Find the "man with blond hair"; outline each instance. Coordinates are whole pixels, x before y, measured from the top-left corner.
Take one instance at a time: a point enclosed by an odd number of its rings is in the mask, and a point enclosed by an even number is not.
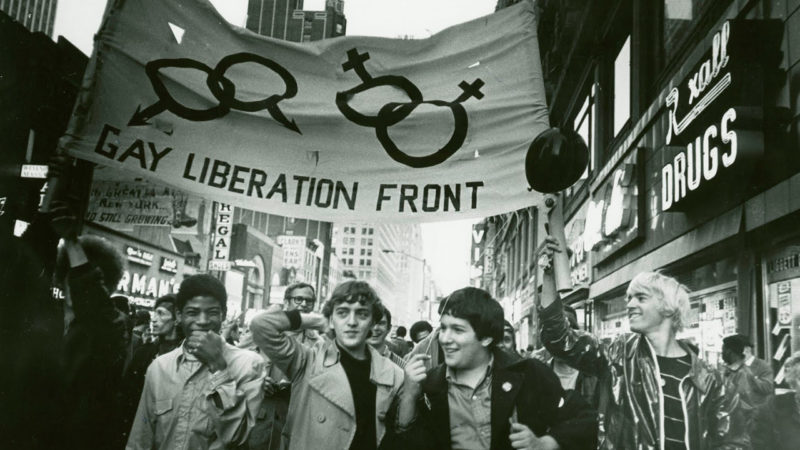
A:
[[[676,339],[676,335],[684,326],[689,307],[689,290],[673,278],[654,272],[639,273],[630,283],[626,291],[627,309],[631,332],[619,335],[608,344],[602,344],[598,338],[588,333],[579,334],[569,326],[555,287],[554,264],[544,264],[544,270],[540,316],[542,341],[551,354],[562,359],[580,371],[597,375],[599,379],[601,434],[601,449],[655,449],[668,450],[732,448],[743,448],[740,431],[731,428],[731,417],[739,400],[735,395],[727,396],[720,376],[701,359],[688,343]],[[549,256],[563,251],[555,239],[546,237],[545,252]]]

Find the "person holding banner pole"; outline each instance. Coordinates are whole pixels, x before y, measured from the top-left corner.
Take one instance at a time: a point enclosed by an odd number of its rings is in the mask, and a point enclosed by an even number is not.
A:
[[[549,220],[549,230],[540,264],[544,270],[540,310],[541,338],[548,351],[580,371],[596,375],[599,381],[601,449],[640,448],[691,449],[742,448],[741,434],[747,430],[732,429],[739,399],[734,395],[727,395],[720,375],[698,356],[688,343],[676,339],[676,333],[682,329],[689,306],[689,294],[687,288],[674,279],[656,272],[643,272],[634,277],[627,289],[627,306],[631,332],[619,335],[607,346],[594,335],[577,332],[569,326],[559,295],[562,287],[556,281],[565,275],[566,246],[563,237],[563,220]]]

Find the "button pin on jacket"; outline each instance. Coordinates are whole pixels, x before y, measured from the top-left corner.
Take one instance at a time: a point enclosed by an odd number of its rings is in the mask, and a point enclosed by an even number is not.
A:
[[[504,392],[509,392],[512,388],[512,384],[509,382],[504,382],[501,387],[502,388]]]

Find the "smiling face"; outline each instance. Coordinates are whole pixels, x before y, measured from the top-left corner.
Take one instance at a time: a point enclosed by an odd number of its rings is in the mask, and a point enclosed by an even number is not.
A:
[[[172,312],[167,308],[160,305],[154,310],[153,329],[153,334],[157,336],[167,336],[171,334],[175,327],[175,318]]]
[[[367,343],[374,347],[378,347],[382,345],[386,339],[390,328],[388,324],[387,317],[384,315],[381,320],[376,323],[372,326],[372,332],[371,337],[367,338]]]
[[[452,369],[460,370],[471,369],[484,363],[489,357],[489,348],[492,338],[479,339],[470,323],[465,319],[457,318],[445,313],[441,318],[438,339],[444,355],[445,364]]]
[[[629,289],[627,296],[627,308],[631,331],[644,334],[650,333],[658,330],[663,327],[663,322],[670,320],[663,316],[660,310],[660,300],[651,293],[640,289]]]
[[[367,335],[373,326],[372,312],[370,308],[359,302],[356,301],[351,303],[345,302],[341,302],[333,306],[330,318],[330,327],[334,330],[337,343],[343,348],[353,352],[361,352],[366,344]]]
[[[213,331],[218,334],[220,332],[221,326],[225,313],[219,301],[213,297],[209,296],[195,296],[187,301],[185,305],[178,315],[178,319],[182,330],[185,336],[190,336],[192,331]]]

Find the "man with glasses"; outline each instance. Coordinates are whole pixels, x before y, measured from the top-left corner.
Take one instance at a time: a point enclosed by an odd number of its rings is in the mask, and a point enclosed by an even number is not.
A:
[[[285,374],[262,352],[253,344],[252,335],[248,335],[246,340],[240,343],[240,347],[251,349],[259,353],[265,364],[265,374],[262,387],[264,392],[264,396],[257,415],[255,425],[249,437],[247,449],[257,449],[276,450],[280,448],[281,440],[281,432],[284,427],[291,397],[291,383]],[[314,287],[309,284],[301,282],[290,285],[286,288],[284,296],[284,311],[296,311],[306,314],[313,312],[316,302]],[[314,330],[298,330],[285,333],[304,347],[313,348],[324,339]]]
[[[297,310],[302,313],[309,313],[313,311],[316,303],[316,294],[313,286],[307,283],[300,282],[291,285],[286,288],[285,295],[284,308],[286,311]]]

